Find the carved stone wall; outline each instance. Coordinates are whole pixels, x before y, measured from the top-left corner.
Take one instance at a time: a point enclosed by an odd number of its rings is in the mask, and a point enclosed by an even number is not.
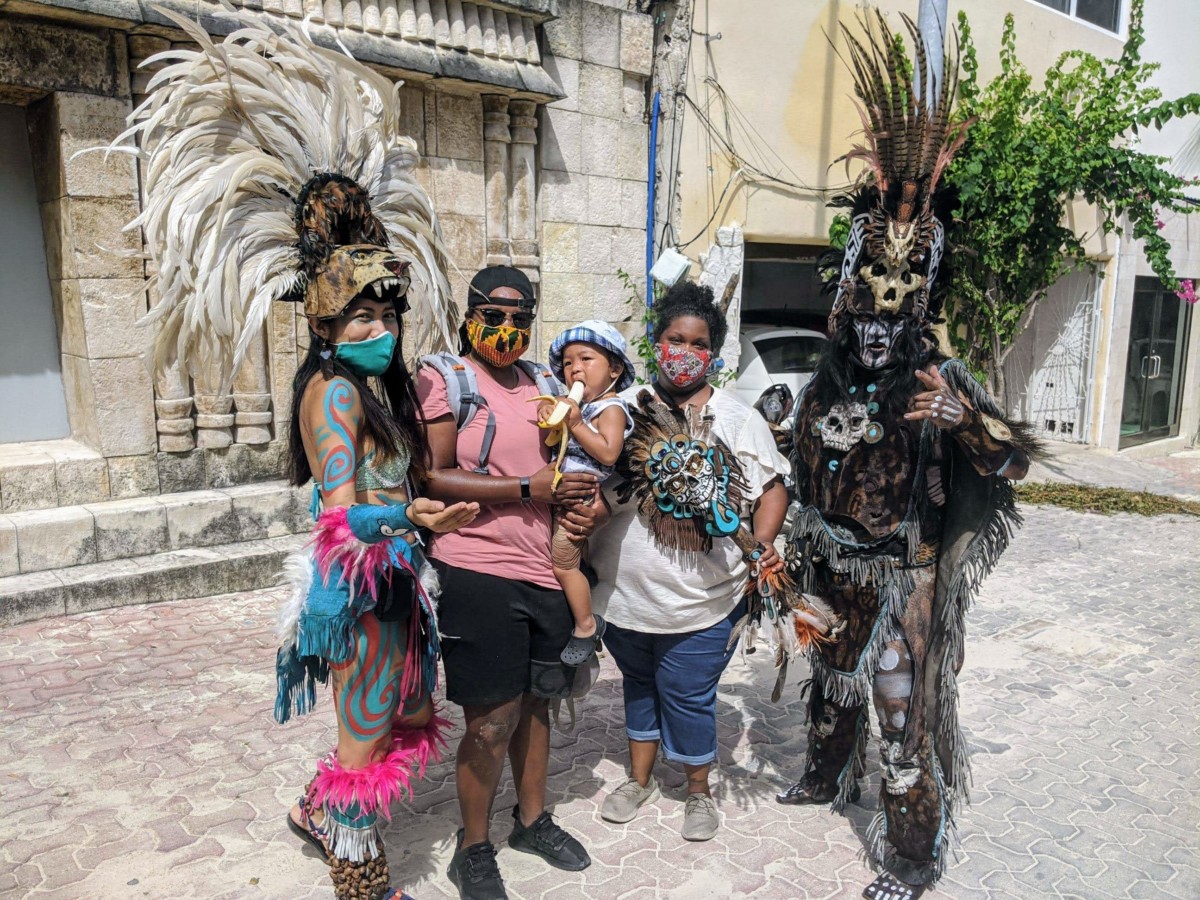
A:
[[[308,346],[308,325],[295,306],[279,303],[228,394],[216,396],[210,374],[172,369],[152,382],[142,355],[148,335],[135,325],[155,298],[145,296],[146,263],[109,254],[110,249],[139,250],[140,235],[121,231],[141,206],[140,172],[129,157],[73,154],[116,138],[154,73],[138,64],[172,45],[168,28],[133,25],[128,33],[87,24],[10,17],[0,10],[0,58],[29,58],[26,67],[0,67],[0,101],[27,105],[66,386],[72,441],[0,446],[0,532],[4,513],[237,486],[281,477],[284,467],[293,375]],[[316,13],[355,49],[354,35],[436,53],[443,69],[466,57],[495,61],[527,74],[537,65],[547,90],[532,92],[509,83],[475,84],[466,75],[429,80],[418,71],[400,90],[404,132],[413,137],[423,158],[416,175],[432,199],[452,261],[450,276],[455,301],[464,304],[467,278],[488,261],[519,265],[541,289],[542,305],[538,353],[562,326],[593,315],[619,322],[627,315],[615,269],[641,270],[646,170],[644,95],[652,41],[651,18],[587,0],[476,3],[424,0],[260,0],[264,14],[293,17]],[[121,5],[88,5],[91,13],[113,16]],[[75,0],[55,0],[56,16],[68,15]],[[543,101],[563,96],[548,109]]]
[[[390,38],[414,44],[430,44],[506,61],[539,64],[541,60],[536,35],[537,17],[516,11],[508,11],[485,3],[463,2],[459,0],[234,0],[235,5],[297,19],[309,16],[313,22]]]
[[[544,67],[559,83],[567,96],[541,109],[538,221],[543,307],[536,343],[543,357],[551,340],[562,329],[590,317],[614,322],[629,338],[641,334],[640,311],[628,303],[628,292],[618,272],[625,271],[638,283],[644,281],[648,152],[647,83],[653,56],[653,22],[651,16],[585,0],[560,4],[559,17],[544,26]]]

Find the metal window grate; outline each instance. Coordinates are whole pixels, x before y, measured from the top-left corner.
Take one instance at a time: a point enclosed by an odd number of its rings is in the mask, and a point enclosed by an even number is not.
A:
[[[1067,275],[1053,286],[1005,363],[1005,376],[1010,386],[1017,389],[1018,413],[1035,427],[1043,438],[1083,444],[1089,440],[1093,361],[1094,325],[1097,309],[1099,278],[1089,270]]]

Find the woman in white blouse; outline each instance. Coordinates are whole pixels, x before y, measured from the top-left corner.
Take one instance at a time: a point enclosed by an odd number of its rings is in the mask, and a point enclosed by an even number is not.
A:
[[[734,623],[745,613],[742,596],[749,570],[733,540],[717,539],[708,554],[659,549],[633,501],[621,504],[608,492],[613,518],[592,537],[591,560],[600,580],[594,593],[596,608],[606,611],[608,626],[605,643],[621,671],[631,766],[630,777],[606,797],[601,817],[614,822],[631,821],[641,806],[660,796],[652,770],[660,746],[666,759],[682,763],[687,776],[688,790],[682,836],[689,840],[709,840],[718,830],[719,818],[709,784],[710,767],[717,754],[716,686],[734,651],[727,647]],[[657,305],[658,319],[653,337],[659,376],[653,388],[667,405],[706,407],[714,418],[712,430],[737,456],[747,480],[753,535],[768,548],[758,564],[768,571],[784,565],[772,546],[786,514],[787,498],[782,479],[789,463],[778,451],[764,418],[731,393],[709,385],[707,378],[728,329],[709,289],[681,282]],[[633,405],[644,386],[634,386],[620,395]]]

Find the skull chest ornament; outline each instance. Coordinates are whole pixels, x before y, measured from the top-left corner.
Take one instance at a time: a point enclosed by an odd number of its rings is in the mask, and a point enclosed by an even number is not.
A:
[[[823,445],[831,450],[848,451],[861,440],[871,445],[879,441],[883,434],[883,429],[879,424],[869,420],[867,405],[861,402],[833,403],[827,414],[814,420],[814,431],[820,435]]]
[[[703,520],[706,531],[711,535],[731,535],[737,528],[741,520],[729,500],[730,468],[721,447],[680,433],[655,443],[643,468],[659,509],[677,518],[697,518]]]

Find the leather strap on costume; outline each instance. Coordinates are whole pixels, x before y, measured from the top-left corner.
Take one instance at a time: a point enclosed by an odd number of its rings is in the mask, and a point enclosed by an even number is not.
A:
[[[967,455],[975,469],[982,475],[996,474],[1005,468],[1015,453],[1023,453],[1009,441],[999,439],[993,434],[994,430],[1008,429],[1006,425],[998,420],[993,419],[991,429],[985,416],[969,406],[964,405],[963,420],[951,430],[951,434]]]

